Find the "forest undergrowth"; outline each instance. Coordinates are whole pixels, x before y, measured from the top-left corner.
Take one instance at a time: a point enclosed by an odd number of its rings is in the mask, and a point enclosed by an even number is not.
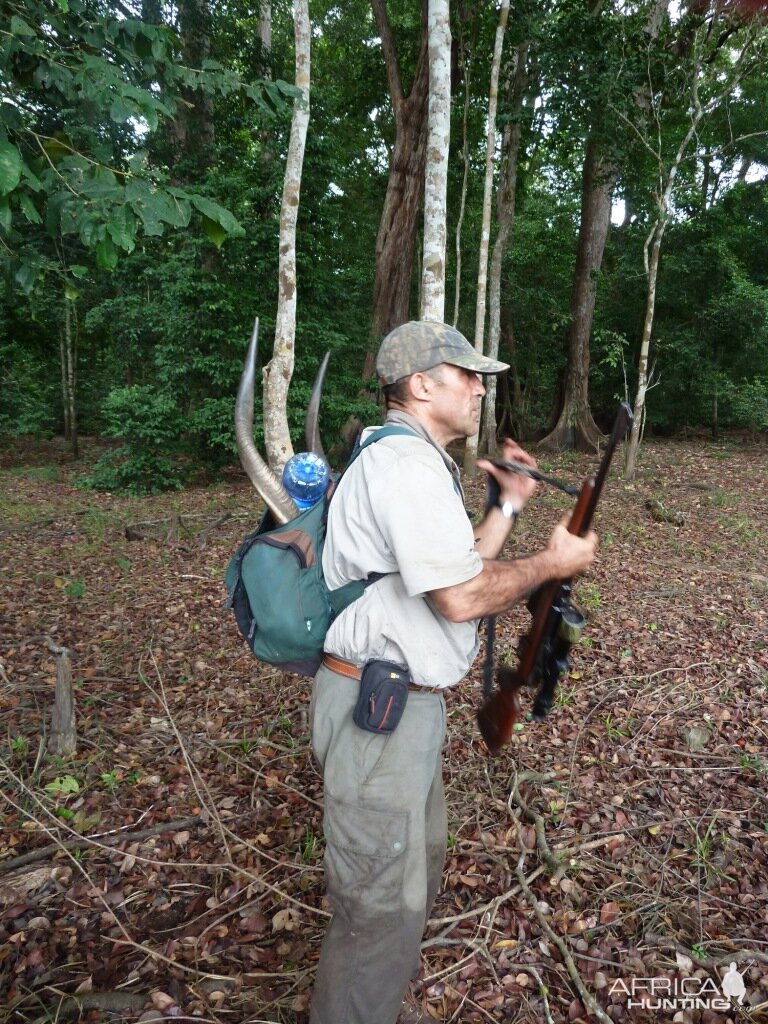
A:
[[[207,488],[142,499],[83,490],[56,445],[0,452],[0,712],[0,1019],[10,1022],[195,1020],[305,1024],[322,931],[329,913],[322,886],[322,794],[308,744],[309,683],[253,661],[224,607],[223,570],[238,541],[259,519],[256,497],[240,473]],[[768,1020],[768,449],[741,438],[645,443],[634,484],[612,473],[598,515],[600,558],[575,591],[589,622],[547,722],[523,724],[502,754],[489,759],[473,719],[481,700],[481,663],[447,699],[449,726],[444,761],[450,828],[445,884],[423,942],[422,975],[413,993],[427,1020],[483,1022],[680,1021],[686,1024]],[[50,644],[70,651],[76,701],[77,753],[69,758],[48,752],[57,665]],[[517,525],[506,555],[523,555],[541,544],[570,499],[541,490]],[[577,482],[595,468],[595,457],[565,453],[540,458],[543,469]],[[510,658],[530,616],[520,607],[497,622],[498,654]],[[721,1009],[721,978],[733,962],[744,979],[744,1002]],[[481,481],[467,486],[469,506],[479,513],[484,489]],[[671,1004],[653,1008],[650,990]]]

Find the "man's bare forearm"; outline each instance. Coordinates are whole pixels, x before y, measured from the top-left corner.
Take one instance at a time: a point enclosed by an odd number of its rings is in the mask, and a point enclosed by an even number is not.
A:
[[[484,560],[483,572],[462,584],[430,592],[432,602],[444,617],[456,622],[467,621],[501,613],[521,600],[544,583],[558,577],[555,559],[547,549],[526,558],[510,561]]]
[[[554,579],[569,579],[584,571],[593,561],[597,548],[597,535],[591,530],[583,538],[568,532],[568,517],[564,517],[554,530],[545,549],[529,557],[512,561],[500,561],[484,558],[483,569],[477,576],[463,583],[431,591],[430,596],[438,612],[451,621],[468,621],[503,612],[545,583]]]

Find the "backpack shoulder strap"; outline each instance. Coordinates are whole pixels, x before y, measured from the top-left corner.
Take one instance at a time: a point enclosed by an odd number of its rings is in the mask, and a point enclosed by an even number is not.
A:
[[[363,592],[367,587],[388,575],[387,573],[374,573],[368,575],[365,579],[348,583],[334,591],[329,591],[329,598],[336,614],[350,603],[347,593],[354,594],[352,601]],[[336,482],[337,489],[344,474],[358,457],[364,449],[387,436],[400,435],[418,436],[415,432],[404,427],[392,424],[383,426],[374,431],[363,443],[356,446],[344,470]],[[335,490],[328,502],[332,500],[336,492]]]
[[[357,459],[364,449],[387,436],[402,435],[409,435],[415,437],[419,436],[416,432],[405,427],[392,424],[378,428],[363,442],[357,445],[352,454],[347,464],[347,469]]]

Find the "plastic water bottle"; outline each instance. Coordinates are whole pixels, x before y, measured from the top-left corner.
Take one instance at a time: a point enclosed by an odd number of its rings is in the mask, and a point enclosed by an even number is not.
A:
[[[282,476],[283,486],[300,511],[310,508],[322,498],[328,487],[330,472],[327,463],[313,452],[300,452],[289,459],[285,465]]]

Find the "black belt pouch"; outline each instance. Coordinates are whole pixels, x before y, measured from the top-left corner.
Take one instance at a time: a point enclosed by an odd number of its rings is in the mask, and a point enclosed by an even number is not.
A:
[[[379,734],[388,734],[394,731],[400,721],[406,705],[410,678],[407,667],[387,661],[369,661],[364,666],[361,677],[359,696],[353,714],[354,723],[363,730]]]

